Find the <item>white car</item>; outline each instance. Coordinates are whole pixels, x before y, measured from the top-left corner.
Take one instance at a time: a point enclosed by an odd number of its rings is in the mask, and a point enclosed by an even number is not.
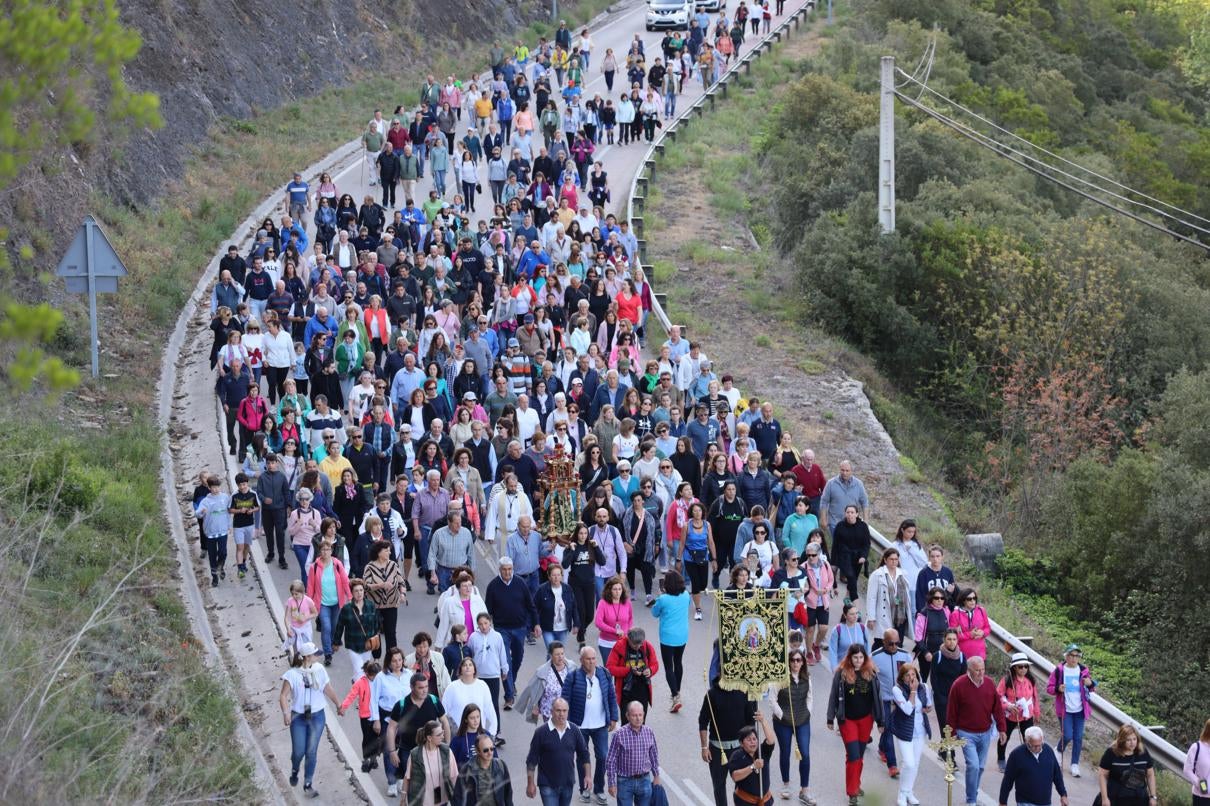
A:
[[[725,10],[725,0],[695,0],[695,9],[711,13],[717,13]]]
[[[646,23],[646,31],[652,31],[663,29],[687,29],[694,13],[692,0],[648,0],[648,9]]]

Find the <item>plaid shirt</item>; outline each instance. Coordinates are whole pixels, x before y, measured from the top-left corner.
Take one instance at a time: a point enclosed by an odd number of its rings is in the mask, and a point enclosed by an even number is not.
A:
[[[608,786],[616,786],[618,776],[629,777],[647,774],[658,775],[659,767],[658,749],[653,731],[646,724],[636,732],[628,723],[614,733],[608,752],[606,763],[606,770]]]

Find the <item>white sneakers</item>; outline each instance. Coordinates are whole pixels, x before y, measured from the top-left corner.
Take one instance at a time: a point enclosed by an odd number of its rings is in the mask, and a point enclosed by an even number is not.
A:
[[[701,609],[696,609],[694,616],[694,620],[699,621],[703,621],[703,614]]]
[[[390,784],[387,789],[387,793],[388,797],[396,797],[398,794],[398,784]]]
[[[1078,764],[1073,763],[1071,766],[1071,773],[1073,777],[1077,778],[1081,778],[1081,772],[1080,768]]]

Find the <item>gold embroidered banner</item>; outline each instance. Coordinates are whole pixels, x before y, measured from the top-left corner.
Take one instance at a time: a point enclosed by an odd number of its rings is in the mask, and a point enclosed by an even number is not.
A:
[[[762,591],[747,595],[723,592],[715,594],[719,610],[720,686],[726,690],[744,690],[750,699],[757,700],[770,683],[784,683],[789,673],[787,658],[787,610],[784,590],[773,590],[767,598]]]

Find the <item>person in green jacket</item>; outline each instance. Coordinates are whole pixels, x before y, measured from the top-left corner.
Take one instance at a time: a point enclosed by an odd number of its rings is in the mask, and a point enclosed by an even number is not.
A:
[[[344,646],[350,658],[353,672],[352,681],[355,682],[364,675],[363,667],[365,663],[373,659],[381,643],[379,614],[373,602],[366,597],[365,583],[359,579],[352,579],[350,583],[351,599],[340,609],[333,632],[332,645],[334,649]]]
[[[407,806],[422,806],[425,802],[425,793],[440,790],[442,797],[433,799],[438,803],[450,803],[457,782],[458,770],[456,761],[446,739],[441,722],[432,719],[417,732],[416,745],[409,754],[404,776],[404,788]],[[437,781],[429,780],[429,771],[440,769],[440,777]]]
[[[336,349],[334,355],[342,392],[346,401],[362,368],[366,349],[360,342],[356,330],[352,328],[347,328],[344,333],[343,339]]]

